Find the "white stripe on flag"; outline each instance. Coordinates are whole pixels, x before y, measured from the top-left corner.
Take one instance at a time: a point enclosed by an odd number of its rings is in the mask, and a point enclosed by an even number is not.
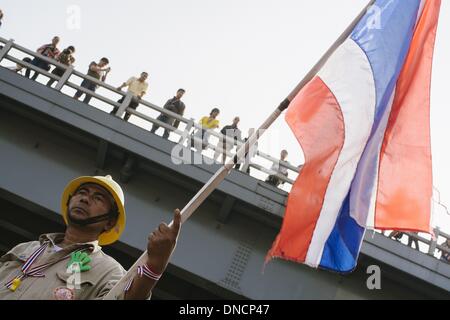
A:
[[[428,0],[421,0],[420,6],[418,12],[417,18],[416,20],[416,24],[415,24],[417,27],[417,24],[422,15],[425,3]],[[433,1],[435,0],[431,0]]]
[[[373,125],[376,100],[376,95],[374,77],[370,63],[364,51],[351,39],[347,39],[337,50],[318,74],[335,96],[340,106],[344,118],[345,134],[345,141],[327,188],[321,212],[317,222],[306,258],[305,264],[315,267],[319,265],[325,244],[334,226],[344,199],[348,193],[360,158],[367,142]]]
[[[357,221],[359,225],[364,226],[370,229],[374,229],[375,225],[375,213],[376,203],[378,188],[378,184],[379,180],[378,177],[379,173],[380,153],[384,136],[387,126],[395,96],[396,92],[396,87],[394,90],[387,106],[386,111],[383,117],[380,122],[380,129],[382,130],[383,134],[380,139],[378,149],[378,154],[376,166],[376,172],[375,176],[368,210],[364,209],[367,207],[358,207],[360,198],[356,195],[357,198],[350,201],[351,205],[356,204],[355,208],[350,208],[350,215]],[[366,211],[368,211],[366,216],[365,213]]]

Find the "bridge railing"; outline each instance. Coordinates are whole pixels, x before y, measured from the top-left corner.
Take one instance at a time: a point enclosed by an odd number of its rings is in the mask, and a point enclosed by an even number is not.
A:
[[[450,249],[443,245],[450,239],[450,235],[444,232],[438,227],[433,229],[434,235],[430,237],[430,239],[423,236],[418,233],[406,232],[401,232],[402,236],[401,239],[403,239],[403,235],[405,235],[409,238],[402,241],[410,243],[411,248],[414,241],[411,240],[415,240],[419,243],[419,248],[414,248],[436,258],[438,258],[445,253],[450,255]]]
[[[166,109],[157,106],[143,99],[138,100],[140,108],[145,107],[145,113],[128,107],[134,98],[132,94],[123,92],[108,84],[75,70],[72,66],[67,66],[17,44],[12,40],[7,40],[0,37],[0,66],[8,67],[5,63],[10,62],[56,81],[54,89],[68,95],[69,89],[87,94],[104,103],[109,110],[117,108],[116,116],[121,117],[126,113],[133,115],[149,125],[156,125],[171,132],[177,138],[175,142],[182,144],[186,147],[190,147],[192,140],[201,146],[202,139],[195,136],[194,132],[202,129],[200,124],[196,123],[194,119],[188,119]],[[252,167],[251,175],[263,180],[268,175],[275,175],[284,183],[283,190],[289,191],[302,166],[296,167],[287,162],[282,161],[261,151],[257,147],[249,151],[250,156],[241,163],[240,170],[246,172]],[[216,131],[209,131],[211,138],[203,150],[198,150],[206,155],[211,155],[217,150],[221,159],[224,152],[228,158],[235,156],[234,154],[222,148],[224,141],[239,147],[244,143],[241,141],[237,141]],[[443,239],[442,243],[450,239],[450,235],[445,234],[437,228],[435,232],[437,237],[431,240],[412,233],[404,233],[410,237],[417,240],[428,248],[428,254],[437,258],[439,252],[450,253],[447,248],[438,243]],[[64,70],[64,74],[60,77],[23,60],[24,56],[30,59],[38,58],[46,62],[50,65]],[[94,83],[103,90],[101,94],[87,89],[73,82],[76,77],[79,81],[88,80]],[[156,115],[163,114],[180,122],[182,128],[176,128],[169,124],[158,120]],[[272,164],[276,164],[287,169],[290,177],[285,176],[271,170]]]
[[[192,133],[202,129],[201,125],[192,120],[157,106],[143,99],[138,99],[139,107],[147,112],[135,110],[129,107],[134,98],[131,93],[126,93],[104,82],[77,71],[73,67],[62,64],[53,59],[41,55],[17,44],[12,40],[0,39],[0,43],[4,45],[0,53],[0,66],[7,60],[48,78],[55,80],[56,84],[53,89],[67,94],[67,88],[84,93],[104,103],[110,110],[117,108],[116,116],[122,117],[126,112],[151,125],[155,125],[168,130],[177,137],[176,142],[181,143],[188,147],[191,139],[201,145],[202,141]],[[246,173],[249,167],[253,169],[251,175],[260,179],[270,175],[275,175],[286,185],[282,188],[288,192],[294,180],[271,170],[272,165],[278,163],[280,167],[285,167],[293,177],[298,174],[299,168],[278,159],[256,149],[241,165],[241,170]],[[204,155],[212,157],[216,150],[220,155],[220,160],[224,152],[229,159],[235,155],[222,149],[222,142],[225,141],[239,147],[244,142],[234,140],[213,130],[209,130],[210,140],[204,149],[200,150]],[[23,60],[24,56],[31,59],[38,58],[46,62],[50,65],[65,70],[64,74],[60,77]],[[102,89],[102,93],[92,91],[77,84],[72,80],[76,78],[80,81],[88,80]],[[182,129],[176,128],[170,124],[157,120],[157,114],[163,114],[180,122]]]

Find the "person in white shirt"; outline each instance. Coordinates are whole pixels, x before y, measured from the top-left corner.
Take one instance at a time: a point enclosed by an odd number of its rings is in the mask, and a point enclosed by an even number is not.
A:
[[[271,168],[271,171],[273,171],[280,175],[284,175],[284,176],[288,177],[288,168],[282,165],[281,165],[279,161],[275,162],[274,162]],[[269,175],[265,182],[274,186],[277,187],[283,184],[284,182],[276,175]],[[287,162],[286,159],[288,155],[288,153],[286,150],[282,150],[281,153],[280,157],[280,161]]]

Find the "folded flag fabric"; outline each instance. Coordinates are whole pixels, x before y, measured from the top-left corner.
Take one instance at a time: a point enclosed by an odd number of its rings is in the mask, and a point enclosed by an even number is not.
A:
[[[343,273],[351,271],[355,268],[366,228],[429,232],[431,220],[432,176],[430,134],[430,90],[432,61],[441,0],[376,0],[373,8],[364,15],[347,39],[338,47],[318,73],[299,93],[291,103],[286,115],[286,120],[301,146],[305,157],[305,163],[289,195],[285,216],[281,230],[268,254],[268,260],[276,257]]]

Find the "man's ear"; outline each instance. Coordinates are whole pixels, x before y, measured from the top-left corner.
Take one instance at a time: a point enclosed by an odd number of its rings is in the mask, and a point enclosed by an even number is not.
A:
[[[105,225],[104,230],[104,232],[108,232],[109,231],[116,225],[117,221],[118,218],[113,218],[107,221],[109,222]]]

